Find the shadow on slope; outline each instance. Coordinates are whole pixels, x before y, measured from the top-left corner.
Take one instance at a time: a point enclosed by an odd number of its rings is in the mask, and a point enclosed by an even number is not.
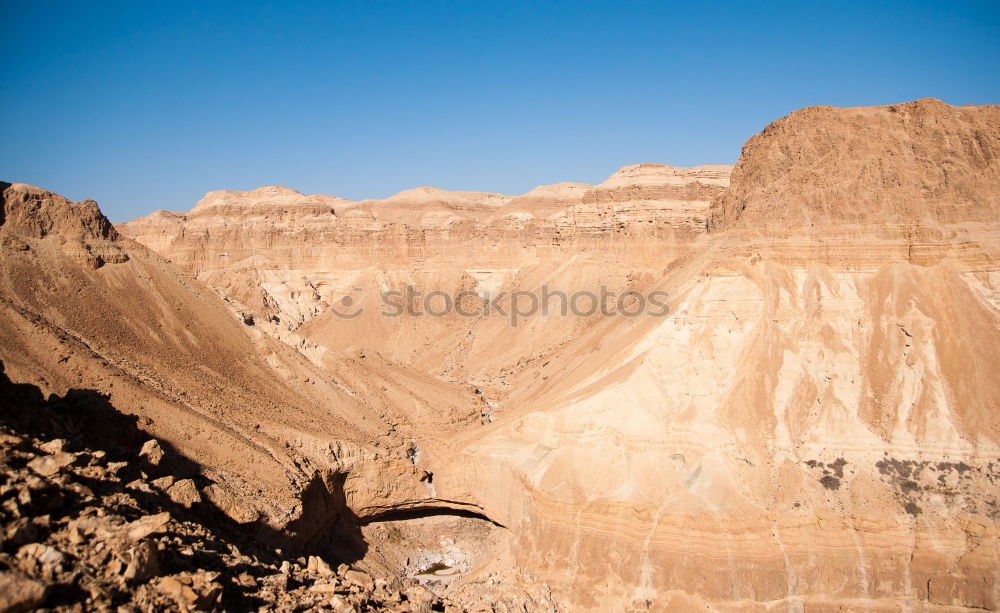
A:
[[[156,439],[141,429],[142,417],[123,413],[112,404],[108,396],[91,389],[72,389],[62,396],[51,394],[47,399],[37,385],[11,382],[0,360],[0,423],[23,435],[44,439],[65,438],[67,450],[103,450],[110,461],[127,463],[117,474],[116,490],[125,492],[125,484],[150,481],[157,477],[170,475],[177,479],[192,479],[200,491],[215,482],[203,474],[199,464],[183,455],[166,441]],[[129,494],[139,499],[145,510],[168,511],[174,517],[199,521],[227,542],[259,548],[262,561],[280,563],[282,559],[314,555],[333,563],[353,563],[363,558],[368,548],[360,529],[360,521],[346,504],[343,474],[321,475],[317,473],[301,494],[302,511],[299,518],[289,523],[285,530],[278,530],[260,521],[250,525],[237,523],[205,497],[190,510],[174,502],[165,494],[154,488],[149,492],[129,488]],[[140,449],[148,440],[156,440],[163,451],[163,460],[154,466],[140,456]]]

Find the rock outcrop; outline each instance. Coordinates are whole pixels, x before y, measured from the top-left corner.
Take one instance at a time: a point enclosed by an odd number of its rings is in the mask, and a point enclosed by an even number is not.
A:
[[[788,231],[842,224],[863,226],[995,222],[1000,212],[1000,106],[956,107],[931,99],[889,106],[842,109],[817,106],[797,111],[776,121],[748,140],[732,175],[733,185],[714,204],[709,226],[715,230],[736,227]]]
[[[29,185],[17,183],[13,184],[0,182],[0,190],[4,194],[3,205],[0,209],[0,223],[10,233],[33,238],[41,238],[51,235],[57,235],[67,240],[107,239],[112,240],[118,238],[118,233],[100,211],[96,202],[89,200],[77,203]]]

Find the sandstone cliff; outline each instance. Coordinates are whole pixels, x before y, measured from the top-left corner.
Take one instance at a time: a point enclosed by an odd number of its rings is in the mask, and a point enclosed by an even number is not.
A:
[[[813,107],[797,111],[776,121],[748,140],[733,173],[733,186],[714,203],[709,225],[712,229],[765,227],[797,230],[813,226],[983,222],[994,222],[1000,213],[1000,106],[956,107],[931,99],[889,106],[845,109]]]
[[[703,231],[709,203],[728,184],[728,166],[682,169],[653,164],[625,167],[599,186],[566,183],[541,187],[519,197],[423,188],[408,190],[387,199],[353,202],[322,196],[305,196],[284,188],[262,188],[248,192],[211,192],[187,214],[157,212],[145,218],[119,225],[119,229],[255,312],[291,331],[323,313],[341,296],[351,293],[364,269],[413,271],[416,267],[453,276],[506,277],[528,262],[556,262],[566,253],[590,254],[625,262],[622,267],[661,267],[665,249],[672,255]],[[461,277],[432,283],[461,286]]]

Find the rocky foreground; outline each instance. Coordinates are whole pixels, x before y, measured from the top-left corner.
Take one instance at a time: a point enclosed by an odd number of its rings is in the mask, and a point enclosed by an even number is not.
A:
[[[40,406],[28,386],[11,386],[0,365],[3,398],[0,402],[0,523],[0,612],[33,610],[72,611],[94,610],[141,611],[194,610],[269,611],[331,610],[336,611],[494,611],[556,609],[545,593],[500,605],[499,578],[449,597],[439,597],[440,582],[376,577],[343,563],[332,564],[314,555],[292,557],[281,550],[264,547],[220,512],[210,488],[198,487],[200,479],[178,478],[170,472],[175,462],[154,438],[139,445],[97,449],[80,444],[89,428],[79,429],[80,414],[71,415],[58,400],[54,408]],[[129,419],[101,425],[128,431]],[[25,396],[36,402],[22,403]]]

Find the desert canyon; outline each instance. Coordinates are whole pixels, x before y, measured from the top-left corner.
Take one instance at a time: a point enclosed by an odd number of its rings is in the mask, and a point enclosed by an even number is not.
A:
[[[1000,106],[958,107],[928,99],[887,107],[799,109],[747,140],[736,166],[624,166],[600,184],[556,183],[518,196],[417,187],[382,200],[353,201],[280,187],[210,192],[188,212],[162,212],[112,225],[93,201],[74,202],[31,185],[0,183],[0,374],[3,460],[1,586],[7,608],[164,608],[497,611],[996,611],[1000,601]],[[382,315],[382,295],[409,286],[509,307],[512,291],[664,292],[670,309],[666,316],[572,316],[532,311],[516,323],[497,315]],[[87,566],[100,539],[105,556]],[[64,501],[47,507],[39,491]]]

